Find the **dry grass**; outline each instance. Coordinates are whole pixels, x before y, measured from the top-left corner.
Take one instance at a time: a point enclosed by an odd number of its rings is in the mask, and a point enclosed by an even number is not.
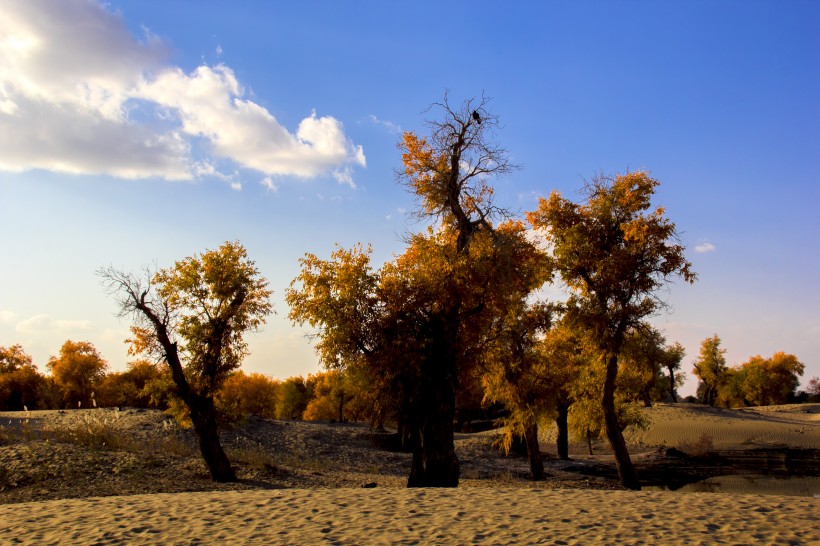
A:
[[[679,449],[685,453],[695,456],[704,456],[715,450],[714,439],[711,435],[704,433],[703,432],[695,441],[682,443]]]
[[[137,435],[120,421],[121,412],[89,411],[77,418],[65,421],[58,426],[43,428],[34,427],[28,415],[15,426],[0,427],[0,441],[6,443],[43,441],[73,444],[93,449],[104,450],[125,451],[137,453],[162,453],[180,456],[190,456],[196,454],[195,448],[177,435],[169,421],[163,421],[163,434]]]

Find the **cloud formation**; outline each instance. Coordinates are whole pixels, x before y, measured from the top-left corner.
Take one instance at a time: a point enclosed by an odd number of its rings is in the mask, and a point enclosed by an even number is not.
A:
[[[231,69],[225,65],[201,66],[189,73],[168,64],[166,46],[149,32],[139,39],[129,32],[121,16],[108,11],[95,0],[5,0],[0,21],[0,147],[0,170],[19,172],[36,168],[76,174],[107,174],[124,178],[160,177],[171,180],[188,179],[215,174],[213,164],[233,163],[228,169],[249,168],[267,175],[312,178],[329,173],[340,182],[353,186],[353,168],[366,165],[364,151],[346,136],[342,123],[330,116],[319,116],[314,112],[302,120],[294,134],[287,130],[266,109],[250,100]]]
[[[15,329],[17,333],[28,334],[57,333],[64,334],[83,332],[91,331],[95,326],[91,321],[85,320],[64,320],[54,319],[48,315],[44,314],[39,314],[17,323]]]
[[[695,246],[695,251],[698,253],[708,253],[713,252],[717,249],[712,243],[706,242]]]
[[[372,114],[370,114],[364,119],[368,122],[374,125],[380,126],[384,128],[391,134],[398,134],[402,132],[401,126],[393,122],[387,120],[383,120]]]

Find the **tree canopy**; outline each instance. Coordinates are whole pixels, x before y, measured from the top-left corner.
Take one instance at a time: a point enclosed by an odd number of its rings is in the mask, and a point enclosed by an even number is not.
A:
[[[317,331],[317,348],[325,366],[365,365],[376,385],[397,400],[397,411],[415,455],[407,485],[457,486],[459,469],[453,445],[453,422],[458,384],[475,364],[486,333],[493,320],[543,282],[543,270],[535,266],[541,255],[527,239],[522,222],[504,221],[502,212],[493,205],[491,179],[512,169],[502,149],[491,144],[492,131],[497,127],[497,119],[486,110],[487,101],[467,101],[459,108],[452,108],[446,99],[433,107],[442,117],[429,121],[430,135],[422,137],[406,132],[400,144],[404,169],[397,176],[418,198],[417,216],[433,221],[426,231],[409,236],[406,251],[377,270],[371,269],[369,248],[337,249],[327,261],[308,254],[301,261],[302,268],[287,294],[291,320],[312,325]],[[471,115],[480,110],[481,124]]]
[[[85,341],[76,342],[69,340],[62,345],[58,356],[52,356],[47,363],[47,367],[52,374],[56,384],[62,392],[63,400],[67,407],[90,407],[97,404],[94,398],[95,390],[103,378],[108,367],[108,363],[103,359],[92,343]]]
[[[615,393],[619,357],[628,334],[665,304],[658,296],[659,289],[679,275],[687,282],[694,282],[696,277],[684,255],[684,248],[678,242],[675,226],[666,216],[663,207],[652,208],[652,197],[659,182],[641,170],[612,177],[597,176],[583,188],[584,202],[575,204],[554,190],[548,199],[542,198],[536,211],[527,214],[530,223],[543,234],[551,251],[551,265],[571,291],[567,304],[567,317],[577,327],[585,330],[596,344],[606,367],[602,403],[607,435],[616,457],[616,462],[623,485],[632,488],[640,487],[617,421],[615,402]]]
[[[239,242],[226,242],[216,250],[211,250],[176,262],[173,267],[159,270],[147,280],[112,269],[104,270],[100,273],[110,292],[118,297],[121,315],[134,319],[132,353],[144,353],[167,363],[178,395],[186,405],[200,441],[200,448],[213,478],[218,481],[232,481],[236,479],[218,439],[215,397],[230,373],[239,367],[248,350],[244,335],[261,327],[271,310],[270,295],[266,281],[249,258],[244,247]]]

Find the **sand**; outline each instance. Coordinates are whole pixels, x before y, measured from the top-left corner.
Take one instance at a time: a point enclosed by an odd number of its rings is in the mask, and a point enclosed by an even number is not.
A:
[[[573,490],[553,491],[510,489],[408,490],[386,489],[303,489],[293,490],[159,494],[65,500],[0,506],[0,543],[5,544],[312,544],[671,544],[820,544],[820,499],[772,496]]]
[[[353,544],[820,544],[820,498],[716,493],[633,492],[578,489],[533,489],[514,479],[518,487],[463,487],[456,490],[413,490],[383,487],[364,489],[358,487],[226,490],[80,498],[0,505],[0,544]],[[695,445],[706,440],[716,449],[739,449],[776,445],[810,448],[820,448],[820,404],[728,410],[686,405],[659,405],[649,410],[650,428],[626,432],[631,452],[650,451],[658,446]],[[25,443],[5,446],[13,454],[31,447]],[[301,426],[276,424],[273,430],[299,431]],[[390,453],[370,449],[359,450],[385,458]],[[151,414],[135,413],[129,417],[147,419]],[[288,468],[284,478],[297,472]],[[518,459],[498,459],[522,464]],[[465,442],[479,442],[481,435]],[[476,460],[480,449],[469,455]]]
[[[645,412],[651,422],[646,430],[629,430],[625,435],[629,445],[662,445],[674,447],[706,441],[716,449],[742,449],[752,447],[784,446],[815,449],[820,449],[820,404],[807,404],[728,409],[688,404],[657,404]]]

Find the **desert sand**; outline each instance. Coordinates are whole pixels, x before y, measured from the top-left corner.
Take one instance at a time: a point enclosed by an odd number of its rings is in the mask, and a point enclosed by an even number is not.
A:
[[[225,436],[235,453],[241,479],[236,484],[212,484],[195,452],[162,453],[169,446],[185,445],[191,438],[158,412],[129,410],[115,414],[100,412],[37,412],[0,415],[5,440],[0,442],[0,501],[0,535],[0,544],[431,544],[820,544],[820,497],[643,491],[619,491],[610,479],[589,477],[562,470],[563,462],[547,457],[549,479],[536,484],[526,479],[526,459],[503,456],[490,447],[494,433],[456,434],[456,448],[462,463],[462,486],[455,490],[410,490],[403,488],[409,455],[378,447],[365,426],[256,421]],[[655,406],[646,412],[651,424],[644,430],[628,430],[626,435],[636,459],[661,456],[665,448],[751,449],[773,445],[816,450],[820,445],[820,404],[727,410],[679,404]],[[107,438],[117,431],[137,440],[117,447],[76,445],[68,436],[36,432],[60,428],[74,432],[101,421]],[[586,445],[573,445],[573,466],[611,460],[605,445],[597,443],[594,457],[585,456]],[[549,454],[555,447],[545,441],[541,449]],[[28,434],[14,428],[24,425],[33,428]],[[374,488],[361,488],[367,481],[378,485]]]
[[[318,489],[296,490],[189,493],[143,495],[51,501],[0,506],[0,542],[4,544],[322,544],[688,544],[820,544],[820,501],[810,498],[703,494],[678,494],[617,491],[497,489],[422,490],[392,489]]]
[[[820,449],[820,404],[803,404],[727,409],[690,404],[657,404],[646,412],[651,424],[644,430],[627,430],[627,442],[632,445],[663,445],[671,447],[679,447],[703,441],[709,442],[717,449],[742,449],[750,447],[786,446],[813,449]]]

